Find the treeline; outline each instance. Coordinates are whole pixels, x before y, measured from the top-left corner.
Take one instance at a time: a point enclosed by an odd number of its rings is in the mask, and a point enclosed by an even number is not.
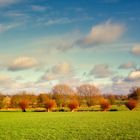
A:
[[[98,88],[93,85],[87,84],[82,85],[73,90],[70,86],[64,84],[60,84],[55,86],[54,86],[50,92],[51,93],[42,93],[38,95],[30,94],[26,92],[21,93],[13,95],[7,95],[0,94],[0,109],[17,109],[21,108],[23,112],[26,112],[26,109],[32,109],[36,111],[41,111],[41,109],[45,109],[46,111],[50,111],[55,109],[57,111],[62,111],[63,108],[69,108],[69,110],[73,111],[77,109],[79,107],[85,107],[85,106],[90,108],[91,106],[100,105],[101,110],[105,111],[110,109],[111,105],[116,105],[121,106],[119,105],[124,105],[131,110],[132,110],[138,105],[140,98],[140,88],[133,88],[131,89],[131,93],[126,96],[127,95],[122,95],[104,94],[106,95],[101,94],[101,93]]]

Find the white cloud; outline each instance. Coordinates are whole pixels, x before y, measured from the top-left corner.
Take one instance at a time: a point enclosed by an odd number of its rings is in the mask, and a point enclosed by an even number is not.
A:
[[[132,49],[132,53],[136,55],[140,55],[140,44],[135,45]]]
[[[48,19],[45,23],[46,27],[47,26],[59,24],[67,24],[77,22],[89,20],[93,20],[93,18],[91,17],[75,18],[71,19],[72,18],[64,17],[60,17],[62,18]]]
[[[5,84],[7,84],[8,81],[11,81],[11,78],[7,75],[0,75],[0,85]]]
[[[110,77],[113,73],[110,69],[108,65],[106,64],[97,64],[99,65],[95,65],[93,68],[92,70],[91,68],[91,72],[90,70],[89,75],[93,75],[97,78],[103,78]]]
[[[139,80],[140,82],[140,70],[135,70],[137,71],[133,71],[129,74],[128,79],[131,80]]]
[[[21,24],[18,23],[13,23],[9,24],[0,24],[0,33],[2,33],[12,29],[15,28]]]
[[[31,7],[33,11],[37,11],[41,12],[47,10],[47,7],[38,5],[32,5]]]
[[[119,66],[119,69],[127,69],[136,68],[136,64],[133,62],[129,61],[129,62],[122,64]]]
[[[51,73],[60,74],[68,74],[72,72],[73,70],[72,66],[68,63],[67,62],[63,62],[63,63],[55,65],[56,66],[52,67],[51,71],[53,72]]]
[[[94,26],[92,28],[90,32],[85,38],[83,41],[84,44],[89,45],[102,44],[111,43],[118,40],[122,35],[124,33],[125,29],[123,25],[118,23],[113,23],[109,21],[105,22],[105,23]]]
[[[28,44],[29,47],[33,47],[36,48],[38,54],[39,52],[41,53],[45,53],[45,55],[47,51],[47,53],[50,52],[48,53],[55,52],[65,52],[73,48],[75,45],[77,41],[81,36],[79,32],[80,31],[74,31],[67,33],[54,36],[45,37],[43,38],[39,38],[35,40],[33,40],[31,44]]]
[[[140,85],[140,70],[138,70],[130,72],[127,77],[117,76],[112,78],[112,84],[108,86],[107,85],[105,86],[103,90],[106,91],[107,87],[109,88],[108,89],[112,92],[116,93],[117,94],[126,94],[130,93],[130,89],[133,87],[139,87]]]
[[[15,71],[28,69],[33,68],[38,65],[38,63],[36,59],[31,57],[20,57],[16,59],[11,63],[13,64],[10,64],[9,68],[8,66],[8,70]]]
[[[20,1],[18,0],[0,0],[0,7],[6,6],[17,3],[18,2]]]
[[[74,73],[74,69],[73,66],[66,62],[62,62],[64,63],[60,63],[55,65],[46,71],[44,75],[41,77],[40,81],[45,80],[51,81],[52,80],[61,80],[69,77],[73,77]]]

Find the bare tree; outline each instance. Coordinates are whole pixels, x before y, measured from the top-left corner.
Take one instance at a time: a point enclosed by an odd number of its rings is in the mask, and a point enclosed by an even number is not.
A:
[[[61,107],[66,105],[70,96],[72,96],[74,92],[68,85],[64,84],[61,84],[54,86],[52,90],[53,97],[52,95],[53,99],[55,99],[58,106]]]
[[[128,96],[129,99],[134,99],[140,101],[140,87],[132,87],[131,91],[130,89],[130,94]]]
[[[83,99],[85,99],[88,106],[92,106],[92,104],[93,98],[94,98],[100,95],[100,92],[98,88],[97,88],[93,85],[88,84],[84,84],[82,85],[78,87],[77,86],[77,91],[79,95],[80,96],[85,98]]]

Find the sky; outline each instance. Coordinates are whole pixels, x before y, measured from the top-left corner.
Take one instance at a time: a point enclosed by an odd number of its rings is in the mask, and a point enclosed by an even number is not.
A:
[[[127,94],[132,87],[140,86],[140,8],[139,10],[140,0],[61,0],[0,0],[0,92],[7,94],[13,94],[17,92],[25,91],[37,93],[50,91],[53,86],[57,84],[67,84],[74,88],[82,84],[93,84],[97,87],[104,93]]]

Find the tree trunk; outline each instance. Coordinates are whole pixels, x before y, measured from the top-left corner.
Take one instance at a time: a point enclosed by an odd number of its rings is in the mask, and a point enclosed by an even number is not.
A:
[[[74,112],[76,110],[72,109],[71,112]]]
[[[22,109],[22,112],[26,112],[26,109]]]

